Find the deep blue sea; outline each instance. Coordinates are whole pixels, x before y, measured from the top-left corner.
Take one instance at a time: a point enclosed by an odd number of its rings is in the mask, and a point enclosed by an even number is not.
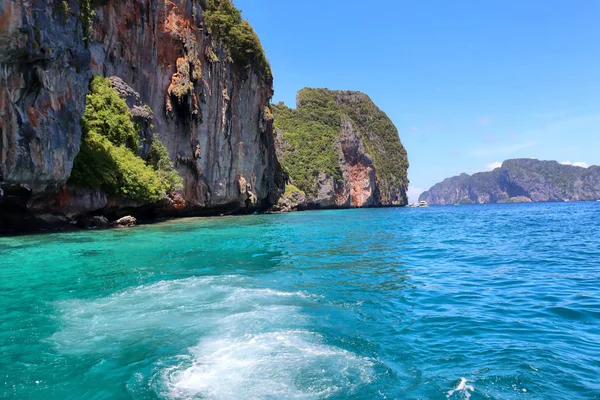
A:
[[[90,231],[0,238],[0,398],[35,399],[485,399],[600,399],[600,202],[581,203],[527,204],[305,212],[288,214],[179,220],[124,230]]]

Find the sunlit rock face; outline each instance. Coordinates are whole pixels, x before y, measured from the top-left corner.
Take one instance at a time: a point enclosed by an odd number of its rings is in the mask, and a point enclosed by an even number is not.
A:
[[[287,171],[289,183],[298,186],[299,191],[288,190],[277,206],[276,210],[287,211],[294,209],[398,206],[407,205],[406,191],[408,183],[407,172],[408,164],[407,153],[400,140],[397,130],[389,118],[373,102],[366,94],[360,92],[305,88],[298,93],[296,109],[291,109],[283,104],[273,105],[276,130],[276,146],[279,160]],[[311,169],[312,179],[306,179],[301,169]],[[298,155],[310,147],[310,152]],[[308,144],[312,141],[318,145]]]
[[[272,121],[264,112],[273,93],[271,78],[255,67],[241,69],[231,62],[226,49],[203,28],[202,13],[199,2],[190,0],[145,0],[134,2],[110,1],[96,9],[90,46],[92,71],[96,74],[119,77],[138,92],[143,102],[151,106],[155,116],[155,131],[168,150],[184,182],[183,196],[188,207],[207,208],[229,206],[233,208],[258,207],[273,203],[279,197],[281,182],[280,170],[275,157]],[[245,181],[244,187],[240,187],[240,177]]]
[[[272,77],[254,66],[241,67],[233,63],[226,48],[203,26],[203,14],[199,2],[190,0],[145,0],[132,2],[104,1],[97,5],[92,19],[85,19],[79,1],[53,2],[38,0],[8,0],[0,3],[0,173],[1,202],[21,211],[28,212],[28,202],[34,197],[39,210],[40,197],[50,204],[68,181],[81,141],[81,118],[85,110],[85,99],[92,74],[115,77],[136,93],[141,104],[149,104],[154,114],[153,131],[165,145],[184,182],[184,188],[178,195],[178,207],[161,208],[161,212],[185,213],[248,210],[265,208],[276,202],[283,188],[282,176],[275,154],[272,119],[265,111],[272,95]]]

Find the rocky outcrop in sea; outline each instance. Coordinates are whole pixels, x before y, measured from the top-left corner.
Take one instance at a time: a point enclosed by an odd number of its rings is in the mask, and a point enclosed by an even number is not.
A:
[[[372,101],[366,94],[352,91],[337,91],[325,89],[306,89],[298,92],[296,109],[291,109],[283,104],[273,105],[277,153],[288,182],[285,193],[274,209],[283,211],[325,208],[341,208],[399,206],[407,204],[406,192],[408,184],[407,172],[408,164],[407,155],[393,123]]]
[[[556,161],[544,161],[533,159],[512,159],[504,161],[500,168],[491,171],[478,173],[471,175],[464,174],[446,179],[420,195],[419,200],[427,201],[431,205],[501,203],[514,202],[587,201],[600,199],[600,166],[591,166],[587,168],[561,164]]]

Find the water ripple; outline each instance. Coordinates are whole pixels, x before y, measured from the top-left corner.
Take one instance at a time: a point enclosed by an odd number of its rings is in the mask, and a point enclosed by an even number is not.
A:
[[[0,239],[0,324],[0,397],[45,398],[131,398],[376,399],[434,398],[463,399],[600,399],[600,329],[600,203],[589,203],[475,206],[417,209],[389,209],[332,211],[218,219],[192,219],[121,231],[86,232]]]

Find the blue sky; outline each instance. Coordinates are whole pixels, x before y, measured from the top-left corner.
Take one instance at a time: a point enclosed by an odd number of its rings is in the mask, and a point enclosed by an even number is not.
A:
[[[295,105],[295,92],[304,87],[322,87],[364,91],[392,119],[408,152],[410,164],[411,200],[421,191],[449,176],[486,170],[506,158],[529,157],[600,165],[600,0],[483,0],[479,1],[377,0],[370,2],[354,0],[233,0],[258,33],[272,66],[275,79],[275,102],[282,100],[290,106]]]

